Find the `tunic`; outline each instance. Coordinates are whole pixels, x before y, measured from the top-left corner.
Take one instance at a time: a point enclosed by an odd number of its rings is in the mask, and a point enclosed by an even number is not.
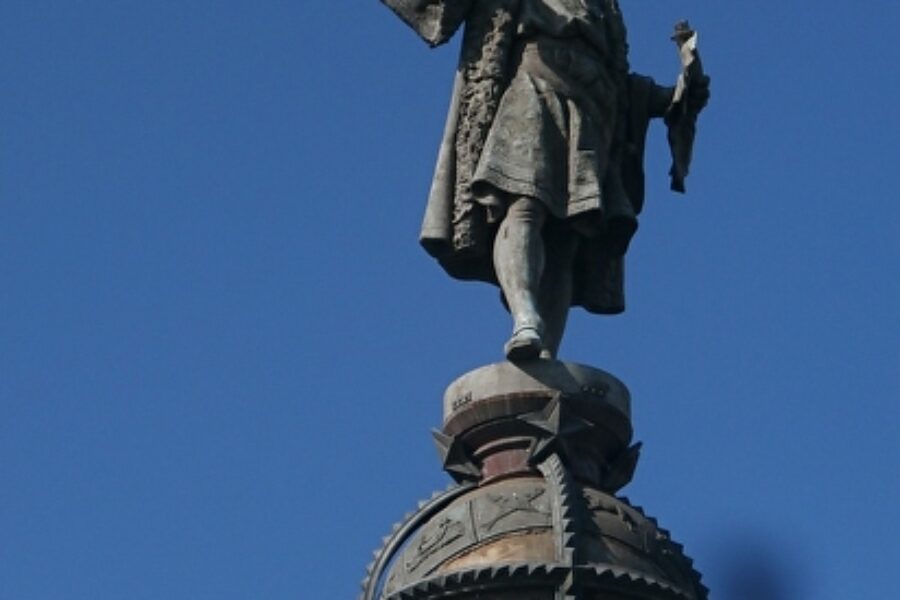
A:
[[[421,244],[453,278],[497,283],[491,256],[496,227],[511,197],[525,195],[539,199],[552,215],[544,236],[582,235],[573,270],[574,287],[572,304],[596,313],[617,313],[624,310],[624,252],[637,224],[644,194],[643,157],[644,141],[650,118],[662,117],[672,98],[672,88],[659,87],[651,79],[628,73],[626,33],[616,0],[382,0],[433,47],[446,42],[465,23],[459,68],[420,235]]]
[[[620,199],[604,198],[616,193],[617,186],[604,186],[610,162],[623,89],[627,64],[615,65],[613,34],[601,0],[523,0],[516,29],[517,40],[514,51],[515,73],[503,95],[486,138],[473,178],[473,188],[477,201],[488,207],[490,220],[499,219],[504,209],[503,192],[507,196],[529,196],[540,200],[558,220],[581,217],[581,223],[589,222],[594,233],[602,231],[604,205],[618,217],[633,220],[634,215]],[[625,229],[628,236],[635,230],[632,226]]]

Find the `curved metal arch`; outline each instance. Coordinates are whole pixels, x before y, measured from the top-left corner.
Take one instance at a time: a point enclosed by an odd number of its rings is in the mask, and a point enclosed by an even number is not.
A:
[[[386,540],[368,569],[367,575],[362,584],[363,590],[359,600],[376,600],[384,570],[396,553],[407,539],[421,527],[423,523],[442,510],[455,500],[474,488],[474,484],[464,484],[452,487],[443,492],[437,494],[430,499],[421,503],[418,509],[406,517]]]

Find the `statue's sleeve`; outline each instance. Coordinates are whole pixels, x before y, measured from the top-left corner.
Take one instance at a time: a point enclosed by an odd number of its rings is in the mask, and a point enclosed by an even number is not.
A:
[[[433,47],[447,42],[465,20],[475,0],[381,0],[406,23],[415,30],[420,37]]]
[[[654,82],[648,94],[648,110],[650,118],[660,118],[665,116],[674,98],[675,86],[660,86]]]

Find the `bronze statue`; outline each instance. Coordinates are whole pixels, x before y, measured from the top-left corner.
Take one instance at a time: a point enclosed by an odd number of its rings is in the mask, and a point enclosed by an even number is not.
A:
[[[593,313],[614,314],[624,310],[623,259],[644,201],[643,150],[650,119],[665,118],[672,152],[672,190],[683,192],[690,159],[696,118],[708,99],[708,82],[696,51],[696,35],[683,21],[673,37],[680,49],[683,69],[676,87],[664,87],[629,70],[625,24],[616,0],[383,0],[432,47],[447,42],[464,23],[464,36],[452,102],[421,233],[421,243],[454,278],[497,283],[513,319],[513,332],[504,349],[509,360],[556,357],[570,307],[578,305]]]

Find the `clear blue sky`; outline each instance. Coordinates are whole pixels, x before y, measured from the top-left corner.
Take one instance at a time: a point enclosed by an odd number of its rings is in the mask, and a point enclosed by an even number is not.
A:
[[[447,105],[457,44],[431,52],[381,4],[356,0],[176,1],[5,0],[0,6],[0,483],[0,600],[353,598],[372,550],[406,510],[446,483],[430,441],[445,385],[470,368],[498,360],[508,324],[492,287],[451,281],[416,245],[417,231]],[[900,271],[900,83],[897,68],[900,7],[895,0],[782,2],[621,0],[630,28],[633,68],[671,82],[679,65],[668,35],[675,20],[688,16],[697,28],[714,96],[702,119],[687,197],[669,193],[664,133],[657,127],[647,145],[648,203],[628,261],[628,312],[614,319],[575,314],[561,356],[617,373],[633,390],[636,434],[646,445],[636,479],[626,492],[686,544],[719,599],[728,600],[735,571],[781,578],[790,599],[887,598],[894,594],[900,525]]]

